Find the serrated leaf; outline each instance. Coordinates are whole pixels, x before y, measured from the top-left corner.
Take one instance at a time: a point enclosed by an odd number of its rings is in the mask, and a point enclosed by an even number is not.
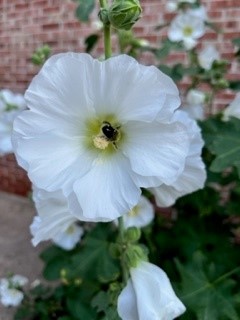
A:
[[[89,21],[89,17],[95,6],[95,0],[78,0],[79,5],[76,10],[76,16],[79,20],[83,22],[87,22]]]
[[[240,271],[240,267],[232,270],[224,274],[219,275],[218,267],[214,264],[208,262],[201,252],[196,252],[193,258],[193,261],[189,263],[185,266],[178,261],[175,261],[182,280],[181,285],[181,293],[179,296],[188,309],[196,314],[198,320],[238,320],[239,318],[235,306],[235,302],[233,298],[233,290],[236,286],[236,282],[230,276]]]
[[[108,293],[104,291],[100,291],[93,299],[91,305],[98,310],[96,311],[99,312],[104,311],[104,312],[108,309],[109,305],[109,298]]]

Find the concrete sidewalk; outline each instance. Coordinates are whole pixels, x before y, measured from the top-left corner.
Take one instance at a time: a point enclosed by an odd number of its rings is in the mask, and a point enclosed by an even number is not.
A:
[[[29,278],[30,282],[38,278],[41,278],[42,263],[38,256],[44,246],[41,245],[36,248],[33,247],[31,243],[31,236],[29,230],[29,225],[31,224],[35,211],[33,205],[29,199],[5,193],[0,193],[0,278],[5,277],[8,272],[10,272],[23,275]],[[14,309],[7,309],[0,304],[0,320],[13,320]]]

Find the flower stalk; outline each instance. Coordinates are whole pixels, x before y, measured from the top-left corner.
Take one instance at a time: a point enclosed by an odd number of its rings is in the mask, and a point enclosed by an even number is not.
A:
[[[126,246],[124,236],[124,223],[123,218],[122,216],[118,218],[118,219],[119,237],[122,248],[122,252],[120,257],[122,270],[123,277],[123,281],[124,285],[126,285],[129,277],[129,273],[126,265],[124,261],[124,257]]]
[[[110,58],[112,54],[111,43],[111,26],[109,22],[103,21],[104,26],[103,30],[104,34],[104,47],[105,59],[106,59]],[[100,0],[100,5],[101,9],[107,9],[108,5],[107,1],[105,0]]]

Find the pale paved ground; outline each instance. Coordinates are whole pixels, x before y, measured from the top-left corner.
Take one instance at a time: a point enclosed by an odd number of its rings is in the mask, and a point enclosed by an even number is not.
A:
[[[42,265],[38,255],[42,248],[42,245],[35,248],[32,245],[30,241],[31,237],[29,231],[29,226],[34,215],[34,210],[33,205],[29,199],[0,192],[0,278],[4,277],[7,272],[11,272],[23,275],[30,279],[30,281],[40,278]],[[12,310],[7,309],[0,304],[0,320],[12,320]]]

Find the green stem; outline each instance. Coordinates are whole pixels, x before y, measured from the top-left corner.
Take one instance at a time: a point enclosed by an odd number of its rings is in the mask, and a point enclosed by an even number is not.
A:
[[[111,43],[111,27],[110,23],[104,23],[104,45],[105,59],[106,59],[110,58],[112,54]],[[108,5],[106,0],[100,0],[100,5],[101,9],[107,9]]]
[[[126,245],[124,239],[124,226],[123,217],[119,217],[118,219],[119,231],[119,236],[122,247],[121,261],[121,265],[123,274],[123,281],[126,286],[129,277],[129,273],[127,267],[124,262],[124,253],[126,248],[125,247]]]

